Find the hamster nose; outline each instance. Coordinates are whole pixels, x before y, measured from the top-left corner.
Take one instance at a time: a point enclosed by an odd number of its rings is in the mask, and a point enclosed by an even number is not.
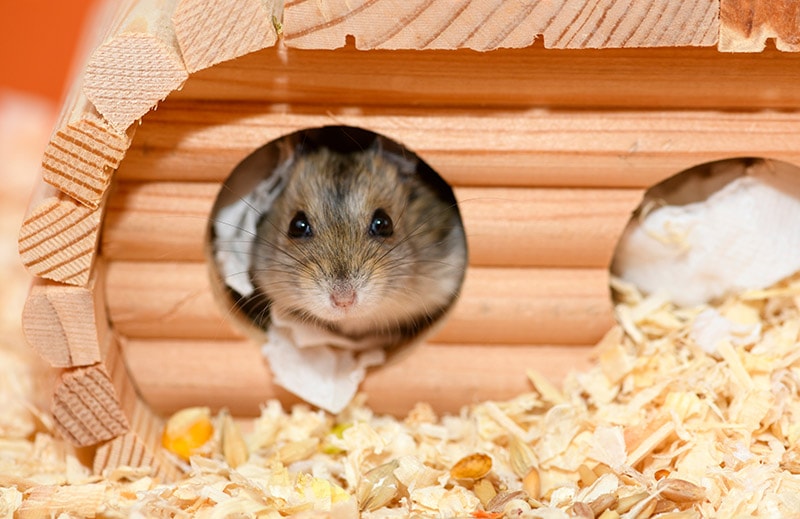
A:
[[[355,304],[357,296],[356,295],[356,290],[349,284],[347,285],[342,285],[334,286],[330,294],[331,303],[336,307],[342,309],[347,309],[351,307]]]

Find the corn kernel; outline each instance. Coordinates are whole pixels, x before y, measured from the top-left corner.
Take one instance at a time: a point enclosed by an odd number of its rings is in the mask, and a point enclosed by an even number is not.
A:
[[[178,411],[167,420],[162,437],[162,446],[184,460],[188,460],[192,453],[205,444],[213,436],[213,425],[211,421],[210,410],[206,407],[193,407]]]

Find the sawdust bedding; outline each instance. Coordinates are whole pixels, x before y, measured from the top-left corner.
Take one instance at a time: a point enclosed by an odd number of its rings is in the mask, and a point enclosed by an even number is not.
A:
[[[570,375],[559,388],[531,370],[531,391],[506,402],[485,402],[465,409],[457,416],[438,416],[422,402],[402,419],[374,415],[361,398],[336,417],[300,406],[286,411],[276,402],[265,403],[261,417],[243,427],[224,413],[212,417],[197,409],[188,413],[190,421],[208,422],[211,438],[184,463],[188,473],[178,481],[164,484],[151,477],[147,469],[119,468],[97,477],[79,463],[74,452],[53,435],[47,416],[19,398],[21,388],[2,383],[4,408],[0,431],[0,517],[281,517],[286,515],[348,517],[583,517],[800,517],[800,347],[800,275],[770,289],[740,294],[712,307],[678,309],[659,296],[643,297],[630,287],[616,282],[618,323],[596,347],[593,368]]]

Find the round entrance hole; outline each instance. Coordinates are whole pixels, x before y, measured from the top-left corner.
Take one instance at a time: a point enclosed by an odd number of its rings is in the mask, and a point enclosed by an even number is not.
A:
[[[271,366],[276,382],[314,404],[334,412],[350,398],[330,402],[328,394],[354,394],[365,368],[382,364],[421,340],[443,318],[460,292],[467,261],[465,236],[454,194],[445,181],[414,153],[386,137],[359,128],[332,126],[299,131],[260,147],[237,166],[224,183],[213,208],[209,228],[209,262],[216,293],[227,314],[252,337],[266,342],[262,349]]]
[[[800,270],[800,168],[788,163],[760,158],[737,158],[706,163],[684,171],[650,188],[626,228],[615,252],[611,269],[613,275],[634,285],[645,294],[660,294],[677,305],[686,307],[715,302],[733,293],[768,287]]]

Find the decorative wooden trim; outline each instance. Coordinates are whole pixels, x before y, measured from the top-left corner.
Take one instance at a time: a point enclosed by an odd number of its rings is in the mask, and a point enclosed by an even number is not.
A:
[[[86,286],[89,280],[96,251],[102,215],[102,209],[93,210],[75,201],[49,185],[41,184],[32,204],[31,209],[22,224],[18,241],[19,253],[23,264],[32,275],[76,286]]]
[[[120,10],[118,20],[110,30],[110,35],[92,54],[85,68],[83,91],[99,112],[117,131],[123,132],[170,93],[180,87],[188,77],[178,46],[170,19],[175,8],[177,0],[137,0]]]
[[[279,9],[278,2],[271,0],[219,0],[212,2],[204,0],[179,0],[172,18],[175,33],[188,72],[192,73],[211,66],[275,44],[277,39],[273,18]]]
[[[453,49],[466,48],[483,51],[504,47],[530,47],[537,35],[543,35],[545,47],[562,49],[571,48],[657,47],[664,46],[710,46],[716,44],[719,28],[717,0],[670,1],[651,3],[636,2],[632,0],[568,0],[564,2],[506,2],[502,0],[439,2],[421,0],[409,1],[399,4],[383,0],[329,1],[287,0],[284,9],[284,40],[289,47],[312,49],[336,49],[345,45],[347,36],[353,37],[357,49]]]
[[[35,278],[23,310],[22,324],[26,339],[29,345],[53,367],[64,368],[86,366],[100,362],[105,352],[101,350],[107,344],[108,325],[105,310],[105,291],[102,286],[105,276],[95,268],[91,279],[85,287],[70,286]]]
[[[42,164],[42,179],[91,209],[97,209],[105,194],[110,183],[111,175],[119,165],[131,142],[132,131],[127,134],[118,132],[99,116],[82,95],[81,100],[70,110],[72,117],[59,123],[51,139],[45,149]]]
[[[75,446],[88,446],[117,437],[129,431],[129,423],[121,409],[110,376],[102,364],[87,367],[73,368],[62,373],[54,391],[52,409],[56,430]]]

